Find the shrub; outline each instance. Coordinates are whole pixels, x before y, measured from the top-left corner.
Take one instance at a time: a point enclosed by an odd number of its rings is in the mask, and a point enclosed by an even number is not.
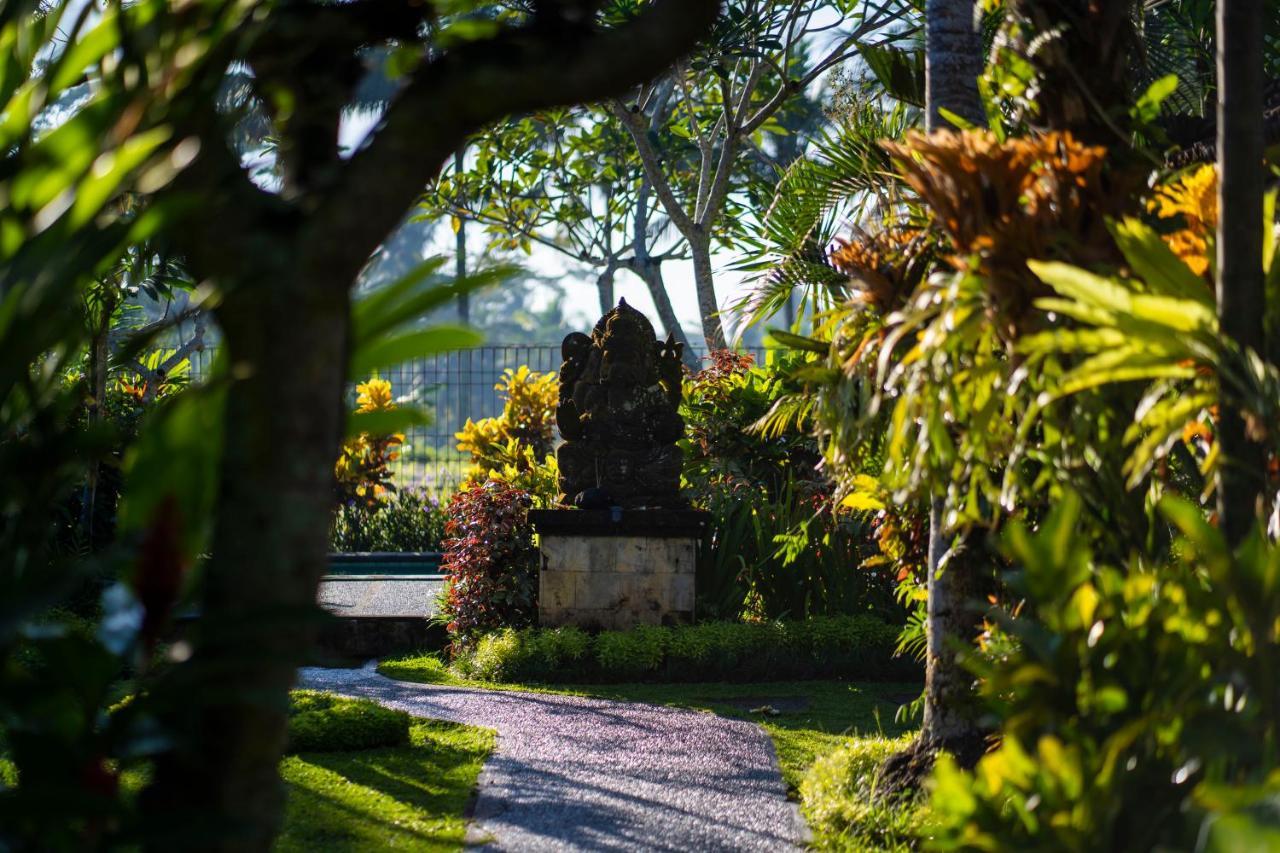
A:
[[[596,656],[600,669],[618,680],[628,681],[639,680],[656,672],[664,661],[669,633],[666,628],[643,626],[627,631],[612,631],[600,633],[596,641]]]
[[[536,615],[537,573],[537,556],[527,515],[531,501],[527,493],[498,480],[490,480],[482,484],[471,484],[455,495],[450,503],[441,570],[449,575],[442,595],[441,614],[456,649],[464,646],[483,633],[507,627],[522,627],[531,623]]]
[[[720,350],[711,354],[711,364],[688,379],[681,411],[687,423],[684,476],[694,504],[711,513],[714,520],[698,557],[699,611],[721,618],[737,619],[746,612],[757,618],[775,619],[876,611],[899,618],[901,609],[894,603],[892,571],[866,563],[874,554],[872,520],[868,513],[841,511],[832,503],[833,484],[815,468],[821,457],[815,437],[807,427],[807,398],[800,394],[800,383],[792,376],[806,370],[804,356],[790,356],[756,368],[751,357]]]
[[[558,380],[555,374],[541,374],[522,365],[518,370],[505,369],[502,381],[494,386],[505,402],[502,414],[496,417],[467,422],[457,435],[458,449],[471,454],[472,466],[468,475],[468,485],[498,479],[527,492],[538,506],[550,506],[558,495],[558,468],[553,454],[555,410],[558,402]]]
[[[291,693],[288,727],[288,752],[331,751],[348,751],[406,745],[409,739],[410,716],[404,712],[383,707],[370,700],[349,698],[315,691],[295,691]]]
[[[404,443],[404,434],[380,434],[361,433],[344,441],[340,456],[335,465],[335,487],[338,499],[342,504],[361,505],[373,510],[379,506],[388,492],[393,490],[391,465],[399,456],[399,449]],[[390,382],[375,376],[357,386],[357,415],[395,411],[396,407]]]
[[[876,794],[876,780],[879,769],[888,757],[906,748],[912,736],[899,738],[858,738],[817,759],[800,784],[800,794],[802,809],[814,832],[817,847],[857,850],[908,848],[922,826],[922,808],[916,799],[902,799],[886,802]]]
[[[937,764],[931,803],[937,849],[1098,850],[1263,849],[1280,834],[1274,804],[1280,784],[1274,765],[1280,737],[1275,661],[1280,657],[1280,548],[1257,532],[1233,553],[1195,505],[1166,496],[1159,508],[1185,535],[1169,565],[1113,567],[1094,559],[1088,538],[1079,536],[1082,501],[1068,493],[1034,535],[1020,524],[1011,525],[1006,542],[1021,571],[1009,581],[1025,601],[1017,616],[998,613],[998,620],[1016,640],[968,661],[1000,730],[1000,747],[984,755],[971,773],[942,756]]]
[[[456,653],[451,667],[460,677],[499,682],[620,682],[642,680],[683,681],[748,681],[822,677],[878,678],[918,676],[915,662],[893,657],[897,629],[871,616],[864,616],[820,617],[802,622],[729,623],[713,622],[668,628],[644,626],[627,631],[605,631],[593,636],[574,628],[506,630],[486,634]]]
[[[331,532],[330,549],[336,552],[403,551],[433,551],[441,548],[445,535],[446,514],[444,506],[436,499],[416,491],[399,491],[387,500],[373,507],[356,501],[338,506]]]

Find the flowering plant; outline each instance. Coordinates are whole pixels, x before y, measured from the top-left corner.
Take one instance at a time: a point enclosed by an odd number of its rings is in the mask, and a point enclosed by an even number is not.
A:
[[[404,435],[400,433],[382,435],[360,434],[344,442],[341,454],[335,465],[336,494],[343,504],[376,507],[382,503],[387,493],[393,490],[391,464],[399,458],[399,448],[403,445]],[[393,411],[396,407],[392,395],[391,383],[374,374],[368,381],[357,385],[357,413]]]

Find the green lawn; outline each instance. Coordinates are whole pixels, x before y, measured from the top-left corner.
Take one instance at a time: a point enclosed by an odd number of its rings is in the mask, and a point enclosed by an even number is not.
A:
[[[303,753],[285,758],[280,769],[288,788],[285,826],[275,848],[279,851],[348,851],[393,849],[410,850],[456,850],[462,847],[466,826],[464,811],[483,763],[494,746],[494,733],[490,730],[439,721],[415,720],[410,730],[411,745],[351,752]]]
[[[894,722],[898,706],[919,695],[919,683],[814,681],[792,682],[734,683],[567,685],[502,685],[461,680],[452,675],[436,655],[420,655],[385,661],[378,668],[383,675],[398,680],[498,689],[512,689],[573,694],[686,707],[759,722],[772,737],[785,780],[793,796],[816,757],[827,753],[853,736],[898,736],[911,728]],[[768,705],[778,714],[752,711]]]

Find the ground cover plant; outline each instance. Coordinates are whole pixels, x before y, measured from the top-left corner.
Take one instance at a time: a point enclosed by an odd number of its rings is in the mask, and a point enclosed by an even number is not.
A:
[[[832,677],[885,679],[910,677],[917,671],[914,661],[895,656],[898,628],[869,615],[780,622],[711,622],[675,627],[642,626],[624,631],[604,631],[592,634],[573,627],[549,629],[506,629],[479,635],[467,647],[455,650],[449,667],[461,677],[493,682],[570,682],[685,681],[748,681]],[[400,664],[386,663],[388,675]]]
[[[370,700],[355,699],[314,691],[293,691],[290,695],[290,703],[287,751],[293,753],[311,751],[335,752],[401,746],[409,741],[410,717],[404,712],[385,708]]]

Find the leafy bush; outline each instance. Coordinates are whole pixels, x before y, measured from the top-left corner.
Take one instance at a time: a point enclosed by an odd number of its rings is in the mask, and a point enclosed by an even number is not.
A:
[[[340,504],[358,504],[370,509],[376,509],[389,491],[393,491],[391,465],[399,456],[399,448],[404,442],[404,434],[380,434],[360,433],[344,442],[340,456],[335,465],[335,486]],[[390,382],[375,376],[357,386],[357,414],[385,413],[396,410]]]
[[[800,798],[803,812],[815,833],[815,847],[856,850],[909,849],[922,826],[922,811],[918,802],[913,799],[885,800],[877,796],[876,779],[880,768],[888,757],[904,749],[910,741],[911,736],[901,738],[859,737],[817,759],[800,784]]]
[[[446,512],[440,501],[421,492],[402,490],[374,507],[358,502],[343,504],[338,507],[331,532],[330,547],[332,551],[343,553],[377,551],[434,551],[440,549],[445,538]]]
[[[671,628],[644,626],[627,631],[606,631],[592,636],[575,628],[503,630],[486,634],[456,654],[451,668],[462,677],[497,682],[620,682],[649,680],[672,681],[748,681],[824,677],[876,678],[911,677],[919,673],[913,662],[893,658],[897,629],[873,616],[819,617],[806,621],[745,623],[713,622]]]
[[[531,502],[527,493],[498,480],[490,480],[482,484],[470,484],[455,495],[450,503],[441,569],[448,575],[441,601],[441,616],[456,647],[464,646],[480,634],[506,627],[520,627],[530,624],[536,616],[537,574],[538,560],[527,515]]]
[[[534,372],[522,364],[517,370],[505,369],[502,380],[494,386],[505,402],[501,416],[473,421],[468,419],[462,430],[456,434],[458,449],[471,455],[472,465],[467,483],[481,483],[494,478],[526,491],[539,506],[549,506],[558,495],[558,469],[554,455],[554,420],[558,397],[558,380],[555,374]]]
[[[314,691],[293,691],[291,695],[288,725],[288,753],[319,751],[351,751],[405,745],[409,739],[410,717],[407,713],[383,707],[370,700],[350,698]]]
[[[1280,658],[1276,613],[1280,613],[1280,547],[1256,534],[1233,553],[1195,505],[1166,497],[1160,509],[1186,536],[1172,565],[1119,568],[1095,564],[1088,541],[1078,535],[1082,502],[1069,496],[1033,535],[1014,525],[1007,546],[1023,571],[1012,582],[1028,603],[1018,617],[998,616],[1012,639],[999,652],[970,660],[991,712],[1001,723],[1001,747],[983,757],[972,774],[940,760],[932,803],[939,849],[1007,849],[1032,850],[1263,849],[1280,837],[1274,805],[1280,789],[1275,763],[1280,741],[1280,692],[1276,688],[1275,661]]]
[[[807,401],[792,374],[804,371],[805,358],[793,356],[756,368],[751,357],[720,350],[710,356],[711,363],[687,381],[682,410],[689,431],[685,443],[685,483],[696,505],[710,512],[714,520],[697,562],[700,610],[730,620],[748,612],[754,617],[772,619],[873,611],[899,619],[890,570],[863,565],[874,553],[870,515],[839,510],[832,502],[833,484],[816,469],[820,457],[817,441],[808,429]]]

